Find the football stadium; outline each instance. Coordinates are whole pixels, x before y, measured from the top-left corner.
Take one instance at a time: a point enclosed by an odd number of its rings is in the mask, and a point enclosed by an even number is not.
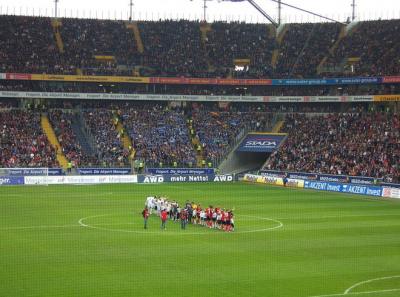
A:
[[[361,19],[357,17],[358,1],[348,0],[353,13],[343,19],[333,18],[290,1],[271,0],[278,9],[278,16],[263,7],[263,1],[220,1],[222,5],[250,6],[263,21],[208,21],[206,8],[212,1],[200,1],[204,14],[201,19],[181,18],[140,19],[132,15],[133,1],[127,1],[127,18],[76,17],[59,14],[56,0],[48,4],[56,7],[51,15],[37,15],[2,7],[0,15],[0,297],[102,297],[133,296],[323,297],[348,296],[399,297],[400,290],[400,17]],[[317,21],[287,22],[282,15],[282,9],[293,9],[312,15]]]

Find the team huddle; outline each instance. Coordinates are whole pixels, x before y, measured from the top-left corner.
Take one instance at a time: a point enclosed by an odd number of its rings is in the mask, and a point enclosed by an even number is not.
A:
[[[156,214],[161,220],[161,229],[166,229],[166,224],[168,219],[175,222],[179,222],[181,226],[181,229],[185,229],[188,224],[203,226],[209,228],[222,230],[228,232],[234,232],[234,217],[233,210],[230,210],[218,207],[209,206],[204,208],[198,203],[186,201],[186,203],[181,207],[177,201],[168,199],[168,198],[160,196],[150,196],[146,198],[145,207],[142,213],[144,220],[144,228],[147,229],[147,220],[151,214]]]

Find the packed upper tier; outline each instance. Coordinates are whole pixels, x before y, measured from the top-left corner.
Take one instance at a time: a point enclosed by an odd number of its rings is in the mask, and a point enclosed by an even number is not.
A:
[[[60,19],[56,21],[49,18],[13,16],[0,16],[0,72],[44,73],[53,74],[147,75],[199,77],[249,77],[253,78],[312,77],[339,75],[395,75],[399,74],[400,40],[397,32],[400,24],[400,20],[376,21],[362,22],[345,27],[339,24],[329,23],[305,24],[288,24],[276,31],[271,25],[261,24],[231,23],[218,22],[209,24],[191,21],[169,21],[126,23],[119,21],[76,19]],[[235,66],[243,66],[243,71],[235,71]]]

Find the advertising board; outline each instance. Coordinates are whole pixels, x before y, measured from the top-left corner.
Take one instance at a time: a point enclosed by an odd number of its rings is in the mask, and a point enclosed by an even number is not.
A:
[[[23,185],[24,183],[24,177],[6,176],[0,176],[0,186],[11,185]]]
[[[77,170],[80,175],[126,175],[131,174],[132,171],[131,168],[78,168]]]
[[[257,152],[270,153],[276,151],[283,142],[287,136],[286,134],[260,133],[249,133],[242,141],[236,151],[241,152]]]
[[[189,175],[199,174],[206,175],[214,174],[214,169],[212,168],[148,168],[147,171],[149,174],[160,175],[174,175],[172,174],[184,175],[188,174]]]
[[[329,191],[354,194],[374,196],[381,197],[382,195],[382,187],[374,186],[355,185],[351,184],[345,184],[329,182],[313,181],[304,181],[304,188],[325,191]]]

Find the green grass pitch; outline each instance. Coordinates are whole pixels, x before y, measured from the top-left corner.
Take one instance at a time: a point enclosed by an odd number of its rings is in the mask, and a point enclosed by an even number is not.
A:
[[[174,296],[233,296],[305,297],[314,296],[357,296],[400,297],[400,201],[371,199],[357,196],[238,183],[206,184],[191,184],[67,186],[0,187],[0,297],[22,296],[54,297],[63,296],[95,297],[126,296]],[[163,194],[182,203],[187,199],[206,205],[211,204],[236,209],[235,233],[227,233],[189,225],[187,230],[180,230],[177,223],[168,222],[166,231],[161,231],[159,218],[152,216],[149,221],[149,229],[144,231],[140,215],[146,196]]]

